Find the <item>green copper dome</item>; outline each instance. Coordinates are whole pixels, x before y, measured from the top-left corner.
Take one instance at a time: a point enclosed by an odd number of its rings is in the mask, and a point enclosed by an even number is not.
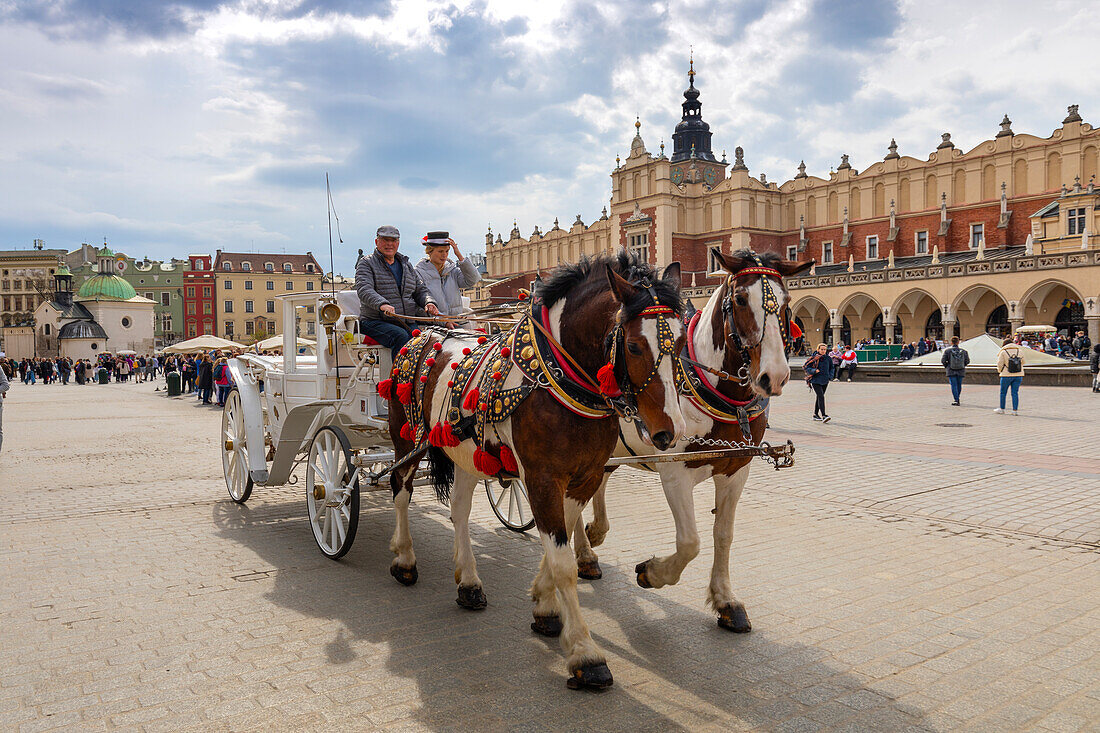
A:
[[[120,276],[108,274],[97,274],[84,282],[78,290],[76,298],[80,300],[109,300],[124,301],[129,300],[137,296],[134,287]]]

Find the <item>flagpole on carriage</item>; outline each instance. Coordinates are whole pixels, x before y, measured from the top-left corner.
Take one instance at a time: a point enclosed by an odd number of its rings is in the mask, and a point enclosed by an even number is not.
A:
[[[330,258],[330,289],[334,304],[336,300],[334,255],[332,229],[332,220],[335,215],[337,222],[337,235],[341,245],[343,241],[339,228],[339,219],[335,212],[332,197],[329,174],[326,170],[325,176],[326,184],[328,235],[328,239]],[[334,359],[335,384],[337,397],[339,399],[341,391],[340,386],[339,351],[333,342],[335,336],[329,332],[330,349]],[[297,328],[295,336],[297,339]],[[316,313],[319,314],[319,308]]]

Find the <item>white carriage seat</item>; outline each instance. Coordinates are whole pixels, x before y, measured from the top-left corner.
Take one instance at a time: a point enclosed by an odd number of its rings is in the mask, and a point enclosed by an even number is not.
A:
[[[378,348],[380,363],[384,374],[388,374],[392,364],[390,350],[379,345],[375,340],[368,336],[360,334],[359,322],[361,303],[358,293],[354,289],[338,291],[336,295],[336,302],[342,312],[334,327],[337,333],[338,342],[344,343],[343,333],[350,333],[355,335],[354,343],[359,346],[372,346]]]

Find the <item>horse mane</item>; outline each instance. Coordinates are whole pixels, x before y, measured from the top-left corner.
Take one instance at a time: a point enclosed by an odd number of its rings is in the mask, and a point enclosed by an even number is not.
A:
[[[754,256],[758,258],[764,266],[773,268],[784,260],[780,255],[773,252],[756,253],[748,249],[742,249],[732,253],[732,256],[747,260],[751,260]]]
[[[587,296],[608,290],[609,286],[604,273],[605,266],[610,266],[614,272],[635,286],[647,281],[652,287],[660,304],[670,307],[678,316],[683,312],[679,290],[661,278],[655,268],[637,255],[620,249],[618,253],[611,255],[583,256],[577,263],[565,263],[557,267],[548,278],[539,283],[536,293],[546,307],[551,307],[558,301],[575,292],[580,292]],[[654,304],[647,290],[640,289],[635,297],[623,304],[623,320],[630,320],[638,316],[643,309]]]

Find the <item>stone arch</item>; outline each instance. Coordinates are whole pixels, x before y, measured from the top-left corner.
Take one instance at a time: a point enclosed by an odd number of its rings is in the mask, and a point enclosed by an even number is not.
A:
[[[884,216],[886,212],[885,193],[885,185],[880,182],[874,186],[873,193],[873,208],[872,215],[876,217]]]
[[[952,201],[956,204],[960,204],[966,202],[966,171],[963,169],[959,169],[954,173],[952,191]]]
[[[755,198],[750,196],[748,200],[748,224],[751,228],[757,226],[757,202]]]
[[[1100,153],[1096,145],[1090,145],[1084,149],[1083,153],[1082,168],[1082,183],[1087,185],[1098,173],[1098,167],[1100,167]],[[1100,184],[1100,181],[1095,182]]]
[[[924,194],[925,192],[924,203],[924,208],[929,209],[937,206],[937,183],[935,174],[930,174],[925,178]]]
[[[814,349],[818,343],[828,343],[830,331],[830,310],[818,297],[811,295],[805,295],[793,301],[791,308],[792,317],[798,318],[804,333],[804,341],[808,349]]]
[[[1026,159],[1021,158],[1016,160],[1013,166],[1013,195],[1021,195],[1028,192],[1028,184],[1027,180],[1028,172],[1028,167]]]
[[[859,187],[854,187],[850,190],[849,199],[849,220],[858,220],[861,216],[861,193]]]
[[[896,299],[889,309],[894,317],[904,328],[899,340],[906,341],[913,341],[925,334],[924,325],[933,311],[939,311],[940,306],[935,298],[927,291],[921,288],[911,288]]]
[[[796,227],[796,218],[795,203],[793,200],[787,202],[785,228],[788,230],[794,230]]]
[[[850,341],[854,342],[864,338],[869,338],[876,316],[881,315],[883,311],[881,306],[875,298],[865,292],[856,292],[845,298],[837,309],[838,315],[848,320],[851,334]]]
[[[1007,306],[1008,299],[1000,292],[986,284],[978,284],[965,289],[957,295],[952,304],[951,310],[956,320],[958,335],[964,339],[971,338],[985,332],[985,328],[990,316],[996,308],[1003,305]]]
[[[1061,158],[1060,154],[1056,152],[1051,152],[1048,156],[1046,162],[1046,179],[1045,190],[1049,191],[1058,189],[1062,186]]]
[[[806,214],[805,225],[808,227],[816,226],[816,209],[817,211],[816,199],[812,194],[806,198]]]
[[[722,208],[722,228],[730,228],[732,225],[732,208],[730,199],[728,198],[723,199]]]
[[[911,186],[909,177],[904,177],[899,181],[898,188],[899,197],[898,206],[898,212],[908,212],[911,208],[911,193],[910,188]]]
[[[982,200],[989,201],[997,198],[996,190],[997,186],[995,165],[990,164],[986,164],[983,169],[982,174]]]
[[[1077,289],[1061,280],[1055,279],[1046,279],[1034,285],[1020,298],[1018,308],[1024,320],[1024,325],[1054,325],[1055,320],[1067,301],[1074,303],[1083,303],[1084,299]]]
[[[834,190],[829,192],[827,199],[827,223],[838,223],[840,220],[838,204],[838,193]]]

